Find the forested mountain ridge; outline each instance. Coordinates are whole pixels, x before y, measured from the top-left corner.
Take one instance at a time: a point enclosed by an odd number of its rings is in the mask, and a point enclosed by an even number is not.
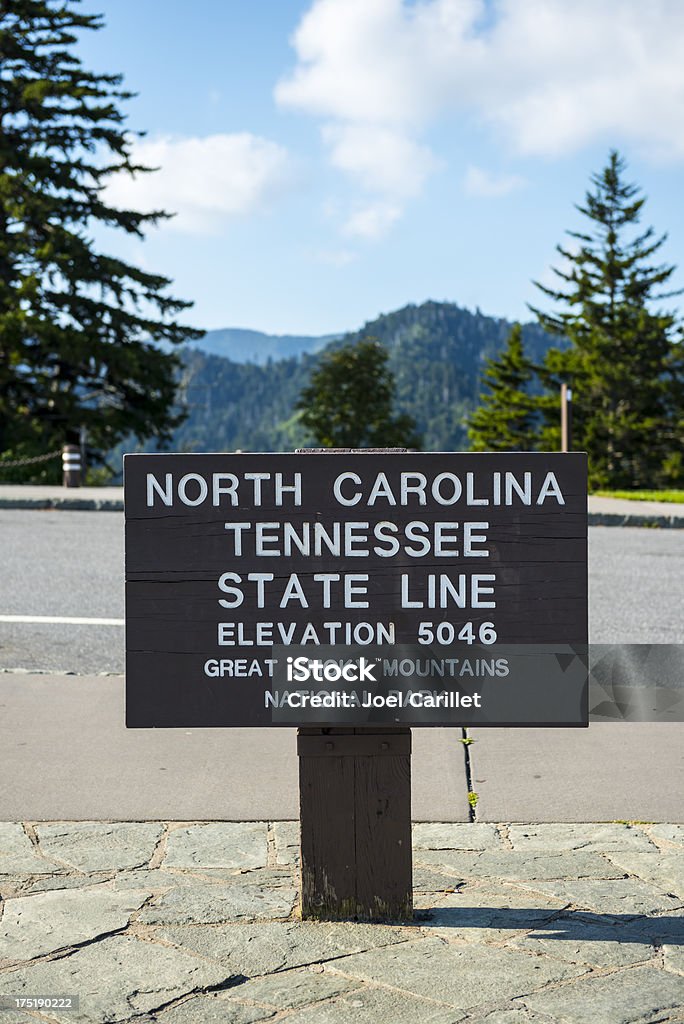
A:
[[[486,358],[497,354],[503,346],[512,326],[510,322],[463,309],[452,303],[427,302],[419,306],[410,305],[368,324],[352,338],[372,336],[387,346],[390,352],[390,366],[395,375],[399,410],[413,415],[422,436],[424,450],[464,450],[469,447],[465,423],[466,416],[477,406],[481,385],[481,374]],[[552,340],[535,324],[527,324],[522,330],[528,354],[535,360],[541,359]]]
[[[254,330],[241,328],[226,328],[208,331],[200,338],[188,344],[190,348],[203,350],[207,354],[221,356],[237,362],[264,365],[269,360],[284,359],[318,351],[342,335],[332,334],[321,336],[295,335],[273,335]]]
[[[371,321],[358,331],[330,344],[337,345],[372,336],[388,347],[391,367],[396,377],[398,409],[415,417],[425,450],[463,450],[469,448],[464,418],[476,407],[481,386],[481,373],[485,359],[501,351],[512,323],[464,309],[454,304],[429,301],[418,306],[410,305]],[[196,348],[185,348],[179,398],[187,407],[188,418],[176,431],[170,451],[288,451],[309,441],[295,411],[297,399],[319,357],[308,352],[291,358],[267,361],[263,366],[208,354]],[[528,355],[539,361],[552,341],[535,323],[522,327]]]

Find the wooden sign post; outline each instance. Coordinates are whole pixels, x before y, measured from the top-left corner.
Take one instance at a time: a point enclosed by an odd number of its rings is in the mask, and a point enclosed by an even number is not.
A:
[[[419,726],[584,726],[588,720],[586,676],[580,653],[587,640],[587,556],[586,457],[580,453],[417,453],[367,450],[362,453],[126,455],[124,461],[126,531],[126,724],[131,728],[298,727],[302,837],[302,904],[304,917],[402,920],[411,915],[410,727]]]
[[[413,918],[411,815],[411,729],[299,728],[298,733],[302,891],[301,906],[303,919],[335,920],[340,919],[399,921]],[[369,454],[405,454],[407,449],[328,449],[326,455]],[[322,454],[322,449],[299,449],[298,454]]]
[[[411,827],[411,736],[409,728],[384,729],[300,728],[298,732],[302,877],[302,918],[326,920],[345,919],[387,921],[410,920],[413,914]]]

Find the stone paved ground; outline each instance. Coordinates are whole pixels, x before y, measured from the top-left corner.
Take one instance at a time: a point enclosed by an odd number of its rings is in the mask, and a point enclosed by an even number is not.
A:
[[[258,1021],[293,1024],[447,1024],[462,1021],[477,1024],[648,1024],[684,1022],[684,825],[569,824],[560,825],[420,824],[414,830],[416,920],[411,925],[325,924],[298,921],[297,823],[250,823],[0,823],[0,995],[80,995],[79,1011],[0,1012],[0,1024],[137,1021],[141,1024],[251,1024]]]

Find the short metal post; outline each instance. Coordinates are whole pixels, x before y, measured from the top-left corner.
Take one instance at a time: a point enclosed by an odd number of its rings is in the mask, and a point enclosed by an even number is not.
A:
[[[565,383],[561,383],[561,452],[567,452],[571,451],[572,445],[572,389]]]
[[[82,466],[80,446],[71,444],[63,445],[62,454],[63,482],[63,486],[71,488],[76,487],[80,487],[82,482]]]

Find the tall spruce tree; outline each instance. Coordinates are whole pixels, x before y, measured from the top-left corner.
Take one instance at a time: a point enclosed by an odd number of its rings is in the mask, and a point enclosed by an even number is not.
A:
[[[535,450],[538,438],[537,422],[539,418],[536,402],[530,392],[535,367],[525,354],[521,325],[516,323],[510,332],[505,348],[498,358],[487,360],[482,379],[487,389],[480,397],[480,405],[468,420],[468,434],[474,451],[526,451]]]
[[[301,422],[312,434],[317,445],[324,447],[400,447],[419,448],[421,443],[413,419],[405,414],[396,414],[393,409],[395,388],[393,375],[387,365],[388,351],[375,340],[368,338],[354,344],[343,345],[324,354],[299,398],[297,407],[301,412]]]
[[[0,0],[0,462],[39,455],[78,439],[82,426],[87,432],[91,457],[97,458],[128,434],[165,440],[181,418],[173,409],[177,358],[170,347],[198,333],[177,323],[176,315],[190,304],[168,295],[169,281],[97,250],[90,234],[97,225],[116,229],[142,238],[144,228],[168,215],[160,211],[145,214],[109,206],[105,189],[112,174],[144,172],[131,160],[131,137],[118,104],[132,95],[121,88],[121,75],[96,74],[85,69],[74,51],[78,32],[102,28],[102,17],[79,12],[77,0]],[[58,479],[59,461],[16,470],[14,479]]]
[[[642,232],[638,227],[645,200],[637,185],[624,181],[625,161],[613,150],[603,171],[591,177],[592,188],[577,209],[589,221],[585,232],[568,232],[576,245],[556,248],[565,261],[565,267],[554,271],[562,283],[559,290],[535,283],[545,295],[559,305],[554,313],[532,307],[544,329],[566,338],[570,344],[566,350],[550,349],[539,374],[549,393],[538,403],[547,423],[542,439],[548,447],[559,447],[557,388],[562,380],[573,385],[573,447],[589,453],[590,486],[634,488],[682,483],[681,442],[684,366],[676,316],[659,305],[679,292],[666,289],[675,267],[652,262],[667,236],[657,236],[651,226]]]

